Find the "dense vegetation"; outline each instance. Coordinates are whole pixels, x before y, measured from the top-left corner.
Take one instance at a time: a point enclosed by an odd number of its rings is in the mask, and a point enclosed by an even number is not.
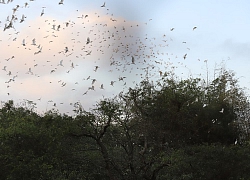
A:
[[[121,93],[112,99],[102,99],[91,111],[85,111],[80,104],[75,103],[75,116],[62,115],[54,109],[42,115],[33,111],[32,106],[17,106],[10,99],[0,110],[0,179],[51,179],[55,180],[98,179],[144,180],[167,179],[249,179],[250,175],[249,117],[249,102],[244,92],[238,85],[237,81],[232,72],[224,71],[210,83],[201,79],[192,79],[180,80],[170,77],[166,74],[157,82],[142,81],[139,85],[125,93]]]

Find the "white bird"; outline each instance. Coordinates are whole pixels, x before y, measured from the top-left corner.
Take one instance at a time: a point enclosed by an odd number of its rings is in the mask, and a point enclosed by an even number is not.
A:
[[[236,138],[234,145],[235,143],[235,146],[238,142]]]
[[[224,108],[222,108],[221,111],[218,112],[222,113],[224,112]]]
[[[62,62],[63,64],[63,60],[62,59],[58,65],[59,66],[63,66]]]

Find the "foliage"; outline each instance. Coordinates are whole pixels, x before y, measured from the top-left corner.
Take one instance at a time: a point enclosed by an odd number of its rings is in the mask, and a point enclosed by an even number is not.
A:
[[[247,97],[239,86],[232,72],[224,71],[210,83],[206,83],[201,79],[194,79],[178,80],[166,75],[154,85],[146,80],[126,93],[121,93],[113,99],[102,99],[93,110],[85,111],[79,102],[75,104],[75,117],[60,114],[56,111],[50,111],[41,116],[34,112],[34,105],[31,101],[27,106],[16,106],[13,101],[7,101],[0,110],[0,166],[1,170],[0,179],[110,179],[144,179],[148,180],[165,179],[247,179],[250,175],[248,171],[249,167],[249,128],[248,124],[249,110],[249,103]]]

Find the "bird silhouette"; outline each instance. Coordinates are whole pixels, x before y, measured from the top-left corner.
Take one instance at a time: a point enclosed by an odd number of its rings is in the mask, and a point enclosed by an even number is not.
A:
[[[40,15],[41,16],[45,15],[44,14],[44,9],[42,9],[42,11]]]
[[[105,7],[105,1],[104,4],[100,7]]]
[[[23,39],[22,44],[24,46],[26,46],[25,39]]]
[[[62,62],[63,64],[63,60],[60,60],[59,64],[57,65],[59,66],[63,66]]]
[[[187,54],[186,54],[183,56],[184,60],[187,58]]]
[[[86,44],[89,44],[90,42],[90,38],[88,36]]]
[[[63,4],[64,0],[60,0],[59,5]]]

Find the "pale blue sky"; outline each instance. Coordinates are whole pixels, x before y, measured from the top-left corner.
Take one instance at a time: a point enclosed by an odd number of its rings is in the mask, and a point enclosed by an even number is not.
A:
[[[0,4],[0,30],[0,47],[5,50],[0,55],[0,67],[1,99],[6,100],[12,98],[17,101],[24,99],[34,100],[41,111],[52,108],[54,103],[59,110],[63,112],[71,111],[69,104],[79,101],[87,107],[94,103],[104,95],[110,96],[131,86],[132,87],[141,80],[140,75],[148,63],[155,66],[155,74],[151,74],[153,78],[159,78],[158,71],[168,71],[171,66],[177,66],[176,71],[183,79],[191,75],[194,77],[200,74],[205,78],[208,64],[210,78],[214,76],[214,68],[218,68],[222,61],[226,63],[226,68],[235,71],[240,80],[241,86],[249,89],[250,81],[249,62],[250,52],[250,40],[249,36],[250,28],[250,1],[243,1],[223,0],[219,1],[213,0],[188,0],[156,0],[152,1],[146,0],[139,0],[135,1],[129,0],[124,1],[118,0],[105,0],[106,7],[100,7],[105,1],[65,0],[63,5],[58,5],[59,0],[38,0],[32,1],[14,0],[11,4]],[[6,21],[6,17],[12,15],[12,10],[17,5],[21,5],[15,14],[18,19],[14,24],[16,30],[10,29],[3,31]],[[38,49],[30,44],[34,38],[43,48],[41,53],[34,55]],[[89,46],[85,45],[87,36],[94,40]],[[53,25],[61,25],[60,31],[51,30]],[[135,57],[137,63],[133,66],[131,62],[131,56]],[[92,85],[93,78],[97,80],[94,82],[95,90],[88,90]],[[68,53],[57,53],[64,50],[66,46],[70,49]],[[24,22],[19,23],[23,14],[27,17]],[[28,43],[25,47],[21,46],[24,38]],[[13,82],[5,83],[14,76],[17,76]],[[115,66],[110,66],[112,60],[117,62]],[[64,66],[57,66],[62,59]],[[28,8],[23,7],[25,2],[29,3]],[[126,77],[123,81],[119,81],[118,77]],[[100,90],[100,84],[104,84],[104,90]],[[44,15],[39,17],[44,6]],[[78,18],[83,15],[90,15],[86,18]],[[68,28],[64,27],[66,22],[70,24]],[[94,72],[95,66],[99,66],[98,70]],[[115,81],[114,86],[110,85],[111,81]],[[14,55],[14,59],[6,60]],[[33,74],[28,73],[30,67]],[[187,53],[187,59],[182,58]],[[120,44],[127,45],[127,49]],[[85,55],[91,51],[92,55]],[[54,69],[56,73],[49,73]],[[73,61],[75,68],[71,67]],[[5,65],[7,71],[3,70]],[[65,81],[65,86],[61,87]],[[87,95],[82,95],[87,91]],[[90,79],[86,80],[89,75]],[[207,60],[207,64],[203,61]]]

